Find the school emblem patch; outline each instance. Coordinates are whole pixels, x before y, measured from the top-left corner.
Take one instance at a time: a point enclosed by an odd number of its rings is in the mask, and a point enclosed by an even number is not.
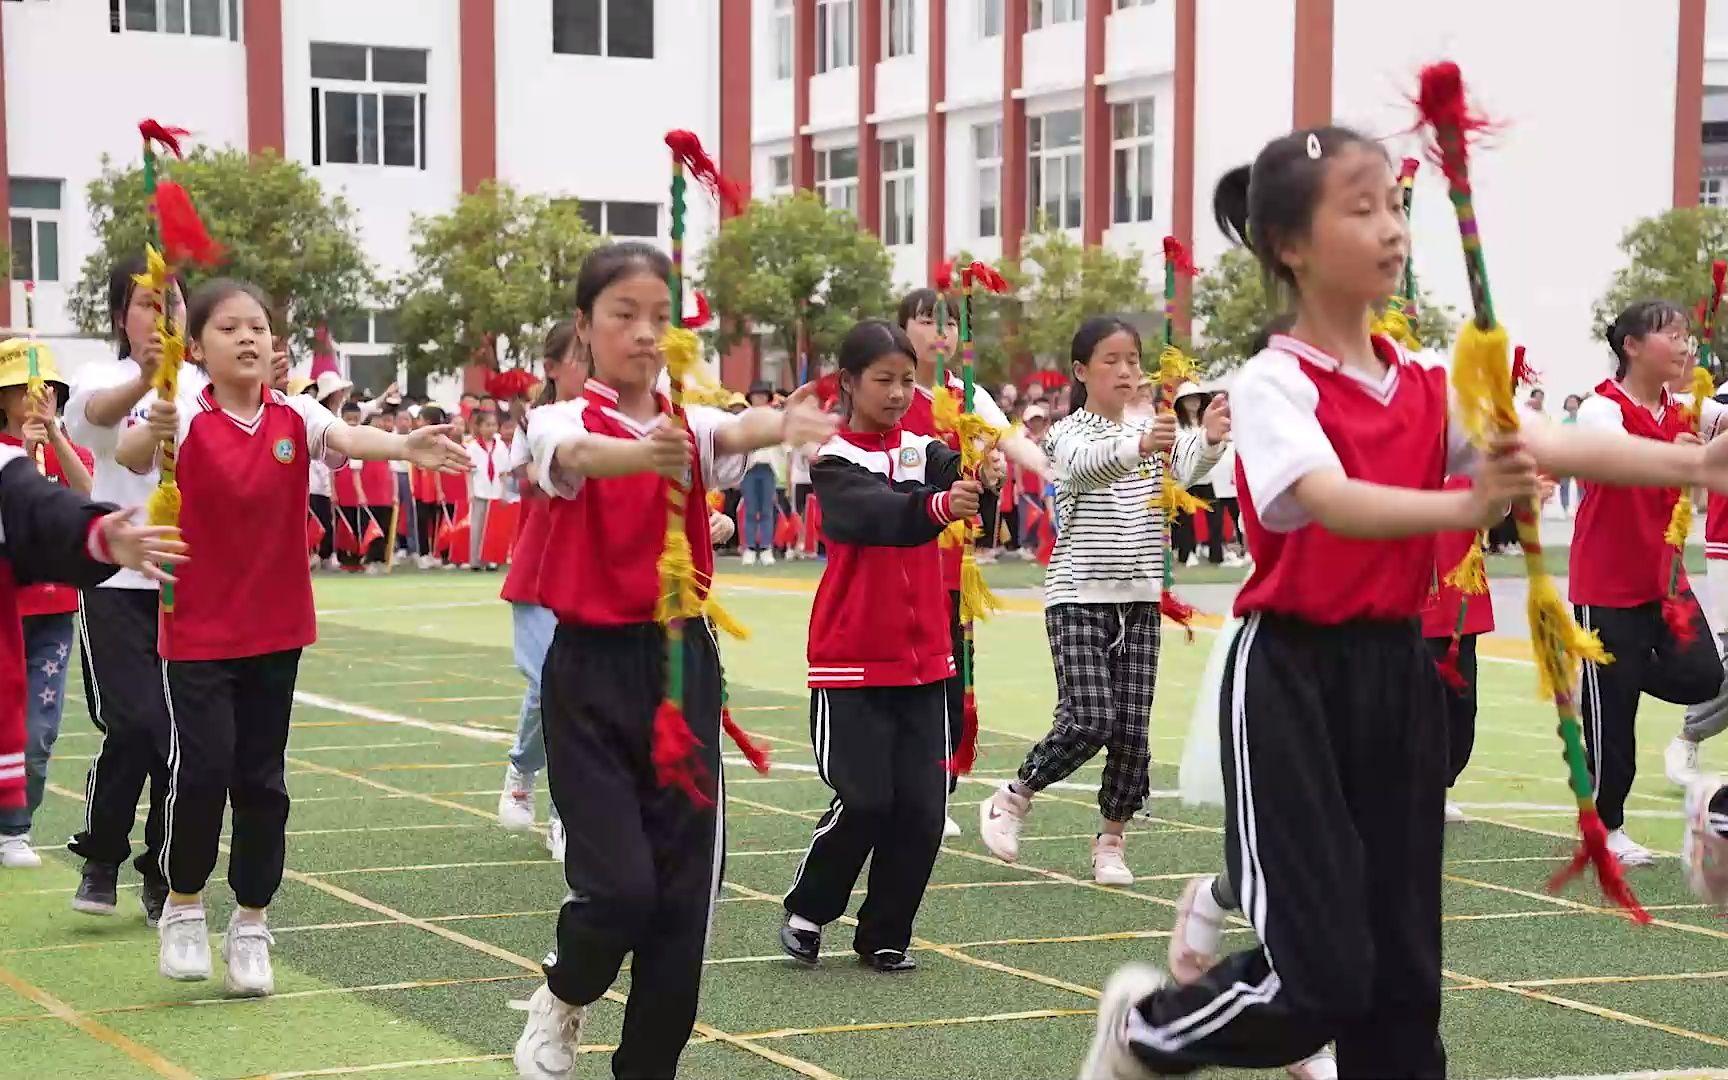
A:
[[[915,446],[905,446],[900,449],[899,462],[901,467],[909,469],[918,467],[922,461],[922,450]]]
[[[295,455],[293,440],[287,437],[283,437],[275,442],[273,448],[273,454],[278,461],[283,464],[289,464],[293,462]]]

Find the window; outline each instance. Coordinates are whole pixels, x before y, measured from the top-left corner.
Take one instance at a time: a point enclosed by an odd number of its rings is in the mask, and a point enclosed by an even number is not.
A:
[[[770,157],[770,195],[777,196],[790,194],[793,188],[792,157],[789,153]]]
[[[775,80],[790,80],[794,73],[795,16],[793,0],[774,0],[772,19],[774,74]]]
[[[816,167],[815,187],[827,206],[857,213],[858,157],[856,147],[837,147],[816,152]]]
[[[650,59],[654,57],[654,0],[552,0],[552,48],[554,53],[565,54]]]
[[[816,0],[816,61],[818,74],[856,65],[854,0]]]
[[[908,245],[915,243],[916,192],[915,140],[911,137],[881,140],[883,243],[890,247]]]
[[[1028,118],[1029,200],[1030,213],[1034,221],[1042,212],[1047,226],[1058,228],[1079,228],[1082,223],[1084,180],[1082,141],[1082,115],[1080,110],[1071,110]]]
[[[1115,10],[1121,10],[1133,7],[1151,6],[1154,0],[1115,0]]]
[[[887,20],[885,28],[886,42],[886,54],[889,58],[910,55],[915,51],[915,0],[887,0]],[[932,0],[932,2],[943,2],[943,0]]]
[[[328,327],[333,340],[344,345],[362,345],[373,344],[388,345],[396,343],[396,312],[388,310],[370,311],[352,311],[336,316]]]
[[[1715,207],[1720,207],[1728,205],[1728,181],[1720,177],[1703,178],[1700,183],[1699,202],[1700,206]]]
[[[975,125],[972,129],[972,136],[975,167],[975,197],[978,210],[978,237],[985,238],[1001,235],[1000,209],[1002,164],[1002,126],[1000,121]]]
[[[49,179],[13,177],[9,179],[10,220],[9,239],[12,262],[11,279],[19,281],[56,282],[60,280],[59,253],[59,233],[63,181]]]
[[[1113,219],[1114,223],[1149,222],[1153,219],[1154,165],[1154,98],[1144,98],[1112,105],[1113,141]]]
[[[577,203],[578,211],[592,232],[617,237],[658,237],[659,203],[649,203],[579,199]]]
[[[1004,0],[977,0],[977,15],[978,37],[985,38],[999,36],[1004,32],[1005,17],[1003,8]]]
[[[239,0],[109,0],[110,32],[158,32],[227,39],[238,42],[240,27]]]
[[[424,169],[426,165],[426,93],[428,53],[424,50],[313,42],[310,47],[313,115],[312,163],[372,165]]]
[[[1062,23],[1083,20],[1087,0],[1026,0],[1028,7],[1028,29],[1037,29]]]

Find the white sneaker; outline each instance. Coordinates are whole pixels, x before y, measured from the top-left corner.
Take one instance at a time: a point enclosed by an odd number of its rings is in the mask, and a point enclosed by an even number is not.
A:
[[[500,826],[513,831],[529,830],[535,823],[534,795],[535,774],[519,772],[513,765],[509,765],[498,804],[497,815]]]
[[[266,996],[273,993],[274,983],[269,948],[274,943],[272,934],[265,923],[254,921],[241,921],[237,910],[232,917],[223,940],[222,953],[226,969],[225,986],[229,993],[242,996]]]
[[[429,555],[420,555],[417,560],[417,565],[420,570],[431,570],[435,564],[434,558]]]
[[[1099,1003],[1095,1036],[1079,1075],[1079,1080],[1150,1080],[1154,1075],[1134,1054],[1127,1044],[1127,1024],[1130,1013],[1145,998],[1169,984],[1167,977],[1151,965],[1129,964],[1114,973],[1105,986]]]
[[[760,554],[760,565],[765,566],[770,566],[774,565],[776,561],[772,550],[763,550]]]
[[[1467,822],[1468,818],[1464,811],[1453,801],[1447,800],[1444,807],[1443,819],[1446,824],[1457,824]]]
[[[15,869],[31,869],[40,867],[42,863],[41,857],[32,849],[29,833],[0,837],[0,867]]]
[[[1694,894],[1708,903],[1728,910],[1728,815],[1710,812],[1710,804],[1723,787],[1723,777],[1703,776],[1688,787],[1685,803],[1686,824],[1683,842],[1683,856],[1687,884]]]
[[[1653,853],[1630,838],[1623,828],[1610,831],[1607,835],[1607,847],[1617,858],[1623,867],[1649,866],[1655,861]]]
[[[1665,770],[1668,779],[1677,786],[1686,787],[1698,778],[1698,755],[1699,743],[1677,736],[1668,745],[1664,752]]]
[[[1095,883],[1102,885],[1124,886],[1133,884],[1135,878],[1124,862],[1124,837],[1107,833],[1099,836],[1094,840],[1092,848],[1092,863]]]
[[[159,973],[176,981],[196,981],[208,979],[211,974],[211,960],[205,911],[202,906],[179,907],[171,904],[165,908],[159,924]]]
[[[1304,1060],[1288,1066],[1287,1073],[1296,1080],[1336,1080],[1339,1076],[1335,1052],[1330,1045]]]
[[[755,550],[746,548],[742,551],[741,562],[743,566],[753,566],[758,564],[758,555]]]
[[[1221,947],[1223,914],[1212,897],[1213,876],[1190,879],[1179,901],[1175,923],[1168,946],[1168,959],[1171,977],[1180,985],[1186,985],[1198,980],[1217,963]]]
[[[549,829],[547,837],[547,848],[552,858],[560,864],[564,863],[566,851],[566,835],[564,826],[560,818],[553,816],[549,822]]]
[[[547,986],[541,985],[531,997],[525,1027],[515,1046],[514,1063],[521,1080],[568,1080],[573,1076],[579,1049],[585,1010],[568,1004],[555,997]]]
[[[1004,862],[1012,863],[1017,860],[1019,832],[1031,808],[1031,800],[1014,792],[1006,784],[980,805],[980,836],[989,851]]]
[[[1223,566],[1231,568],[1237,568],[1241,567],[1245,564],[1245,560],[1238,554],[1234,552],[1227,552],[1223,561]]]
[[[1185,562],[1186,567],[1198,567],[1201,562],[1199,554],[1197,552],[1190,555]]]
[[[325,563],[327,569],[333,571],[337,571],[341,569],[341,563],[339,558],[333,555]]]
[[[956,838],[962,835],[961,828],[951,815],[946,817],[943,832],[943,839],[949,839]]]
[[[364,570],[365,576],[378,576],[383,574],[383,566],[377,563],[367,564]]]

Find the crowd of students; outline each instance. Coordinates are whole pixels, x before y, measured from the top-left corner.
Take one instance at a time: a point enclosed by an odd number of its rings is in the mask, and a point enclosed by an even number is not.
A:
[[[891,321],[866,312],[841,343],[831,401],[815,387],[681,406],[665,370],[673,308],[667,255],[637,242],[602,246],[581,267],[572,318],[547,337],[542,391],[527,414],[475,396],[452,413],[390,393],[361,405],[340,378],[290,384],[263,293],[236,280],[156,294],[129,264],[115,267],[109,301],[119,356],[65,388],[65,430],[50,399],[19,392],[16,344],[0,355],[0,534],[11,573],[1,576],[0,757],[0,855],[9,868],[32,864],[28,832],[57,723],[22,704],[62,696],[76,602],[88,706],[104,741],[87,777],[77,910],[112,915],[141,789],[150,786],[140,893],[166,978],[206,980],[213,970],[203,894],[219,860],[223,810],[233,807],[227,878],[238,903],[221,944],[230,993],[271,994],[269,907],[282,878],[288,803],[284,759],[299,658],[316,637],[312,570],[389,568],[399,547],[422,565],[510,566],[502,585],[527,686],[498,808],[506,827],[532,826],[536,774],[545,770],[556,814],[548,839],[568,885],[513,1061],[524,1078],[562,1080],[574,1074],[586,1011],[631,963],[631,987],[613,1067],[617,1077],[671,1077],[693,1028],[725,852],[724,732],[753,752],[730,719],[711,588],[715,550],[735,529],[707,495],[739,489],[744,556],[769,561],[780,510],[816,496],[826,557],[807,639],[811,747],[832,797],[787,888],[778,947],[811,966],[869,862],[852,948],[866,971],[904,978],[918,910],[951,818],[974,681],[993,677],[966,628],[967,530],[994,547],[999,517],[1019,544],[1048,524],[1045,625],[1057,682],[1052,725],[1016,773],[976,807],[982,843],[1013,863],[1039,792],[1105,752],[1090,863],[1097,884],[1131,884],[1123,829],[1149,797],[1150,720],[1171,544],[1159,494],[1168,479],[1210,492],[1253,558],[1209,688],[1225,823],[1222,873],[1187,886],[1170,943],[1169,973],[1130,963],[1106,984],[1083,1077],[1103,1080],[1288,1063],[1296,1076],[1440,1076],[1440,883],[1444,795],[1470,753],[1476,672],[1461,648],[1453,687],[1436,671],[1437,638],[1484,633],[1436,583],[1457,551],[1558,475],[1582,480],[1571,599],[1619,662],[1584,670],[1583,707],[1601,814],[1623,864],[1649,860],[1623,829],[1637,703],[1644,692],[1720,715],[1723,672],[1711,627],[1661,535],[1682,488],[1728,491],[1728,441],[1714,439],[1726,408],[1699,401],[1694,422],[1671,390],[1689,366],[1685,311],[1663,301],[1630,306],[1609,329],[1614,368],[1570,425],[1541,425],[1474,445],[1452,419],[1445,370],[1369,329],[1372,310],[1400,286],[1409,228],[1385,150],[1354,131],[1329,126],[1276,139],[1214,193],[1217,220],[1280,285],[1292,309],[1222,396],[1185,386],[1160,410],[1135,326],[1101,313],[1076,327],[1062,388],[977,394],[972,427],[944,420],[939,356],[956,350],[933,290],[908,293]],[[1728,788],[1702,777],[1688,787],[1687,875],[1700,894],[1727,900]],[[185,327],[190,364],[172,398],[157,397],[158,310]],[[171,476],[180,495],[176,528],[137,526],[127,515]],[[1256,946],[1223,956],[1218,929],[1239,908],[1259,936]],[[489,539],[513,512],[520,519],[502,559]],[[1728,551],[1728,503],[1706,530]],[[336,539],[310,553],[309,515]],[[78,591],[15,592],[58,581]]]

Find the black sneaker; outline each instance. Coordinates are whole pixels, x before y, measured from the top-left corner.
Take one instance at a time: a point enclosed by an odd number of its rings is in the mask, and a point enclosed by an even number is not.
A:
[[[74,910],[85,914],[111,916],[116,910],[118,867],[114,865],[100,864],[87,860],[84,865],[80,884],[70,904]]]
[[[818,963],[821,946],[821,932],[796,929],[786,922],[780,930],[780,944],[786,955],[806,965],[814,966]]]
[[[140,901],[145,913],[147,925],[152,928],[158,927],[170,890],[165,880],[147,875],[143,880],[140,893]]]
[[[889,974],[916,971],[917,963],[905,952],[888,949],[883,949],[870,954],[859,954],[860,963],[879,973]]]

